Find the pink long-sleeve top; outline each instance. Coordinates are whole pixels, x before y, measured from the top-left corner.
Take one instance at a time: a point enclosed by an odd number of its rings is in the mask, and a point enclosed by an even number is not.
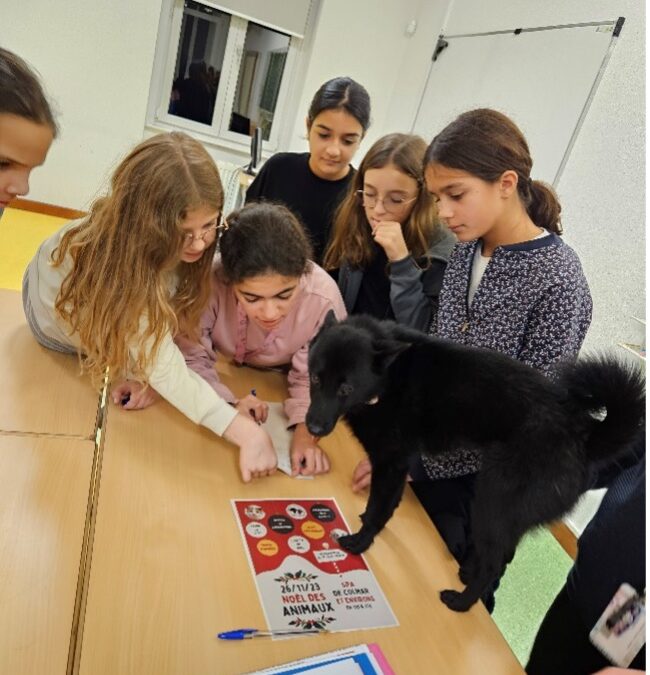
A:
[[[308,270],[300,279],[290,311],[280,324],[270,332],[266,332],[249,319],[238,301],[232,288],[220,281],[218,265],[214,273],[212,298],[200,321],[200,337],[198,343],[181,336],[176,339],[189,367],[204,378],[222,398],[232,403],[237,399],[220,380],[215,368],[218,353],[233,359],[236,363],[262,367],[288,366],[288,397],[284,404],[289,426],[304,422],[310,401],[307,357],[309,343],[318,331],[328,311],[332,309],[339,320],[345,318],[346,311],[337,283],[320,267],[312,262]]]

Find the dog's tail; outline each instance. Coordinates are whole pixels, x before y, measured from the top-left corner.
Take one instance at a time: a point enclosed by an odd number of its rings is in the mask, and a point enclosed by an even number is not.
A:
[[[633,442],[645,420],[645,379],[640,369],[611,355],[597,355],[583,359],[571,365],[564,366],[560,372],[559,383],[567,388],[572,404],[589,414],[593,420],[586,448],[588,459],[594,462],[599,462],[611,460]]]

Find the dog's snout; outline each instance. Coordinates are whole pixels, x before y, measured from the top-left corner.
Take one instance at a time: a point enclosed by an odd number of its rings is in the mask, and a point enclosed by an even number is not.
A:
[[[336,422],[335,418],[332,423],[329,420],[329,416],[327,415],[320,414],[314,410],[313,402],[307,413],[305,421],[309,433],[315,436],[320,437],[325,436],[331,432]]]
[[[309,433],[315,436],[324,436],[327,432],[324,425],[310,421],[306,422]]]

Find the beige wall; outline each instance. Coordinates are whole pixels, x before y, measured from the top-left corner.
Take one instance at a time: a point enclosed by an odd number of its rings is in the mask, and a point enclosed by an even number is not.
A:
[[[86,208],[116,162],[132,144],[142,139],[160,9],[160,0],[112,0],[108,2],[90,2],[79,0],[13,2],[3,0],[0,12],[0,44],[18,53],[39,71],[60,114],[61,135],[52,147],[47,164],[32,174],[30,198],[73,208]]]

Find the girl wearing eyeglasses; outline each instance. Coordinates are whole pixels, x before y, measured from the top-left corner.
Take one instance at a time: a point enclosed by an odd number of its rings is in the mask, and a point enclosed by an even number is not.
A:
[[[289,426],[294,428],[291,450],[293,474],[312,475],[329,471],[328,457],[307,430],[304,419],[310,402],[307,362],[308,345],[331,309],[340,320],[347,315],[335,281],[324,270],[311,261],[311,247],[299,222],[287,208],[277,204],[253,203],[230,215],[224,225],[219,243],[220,257],[216,267],[212,299],[201,320],[200,342],[183,336],[177,339],[189,366],[207,380],[218,394],[258,421],[265,421],[268,405],[258,397],[249,395],[238,401],[228,388],[220,382],[214,367],[219,353],[237,363],[261,367],[285,367],[288,372],[288,399],[283,403]]]
[[[246,192],[246,203],[263,200],[281,203],[289,207],[300,220],[305,228],[313,248],[313,259],[319,264],[328,241],[333,214],[345,194],[355,172],[350,163],[370,124],[370,98],[364,87],[349,77],[337,77],[324,83],[313,97],[306,120],[309,148],[309,153],[278,153],[268,159]]]
[[[423,167],[426,144],[419,136],[396,133],[379,138],[366,154],[336,215],[331,243],[325,255],[324,268],[337,271],[338,284],[349,313],[366,313],[381,319],[394,319],[400,323],[423,331],[428,328],[438,297],[447,260],[456,240],[438,221],[435,204],[424,184]]]
[[[224,196],[216,165],[202,145],[183,133],[157,134],[135,147],[115,170],[108,195],[95,200],[87,217],[69,223],[42,244],[26,270],[23,282],[23,302],[28,323],[39,344],[59,352],[82,354],[81,365],[98,385],[107,371],[111,382],[126,380],[112,389],[113,401],[128,410],[141,408],[151,402],[154,389],[189,418],[240,446],[240,467],[244,480],[273,471],[278,461],[270,440],[248,416],[240,414],[188,367],[172,337],[181,331],[191,334],[197,333],[200,316],[210,297],[211,267]]]

